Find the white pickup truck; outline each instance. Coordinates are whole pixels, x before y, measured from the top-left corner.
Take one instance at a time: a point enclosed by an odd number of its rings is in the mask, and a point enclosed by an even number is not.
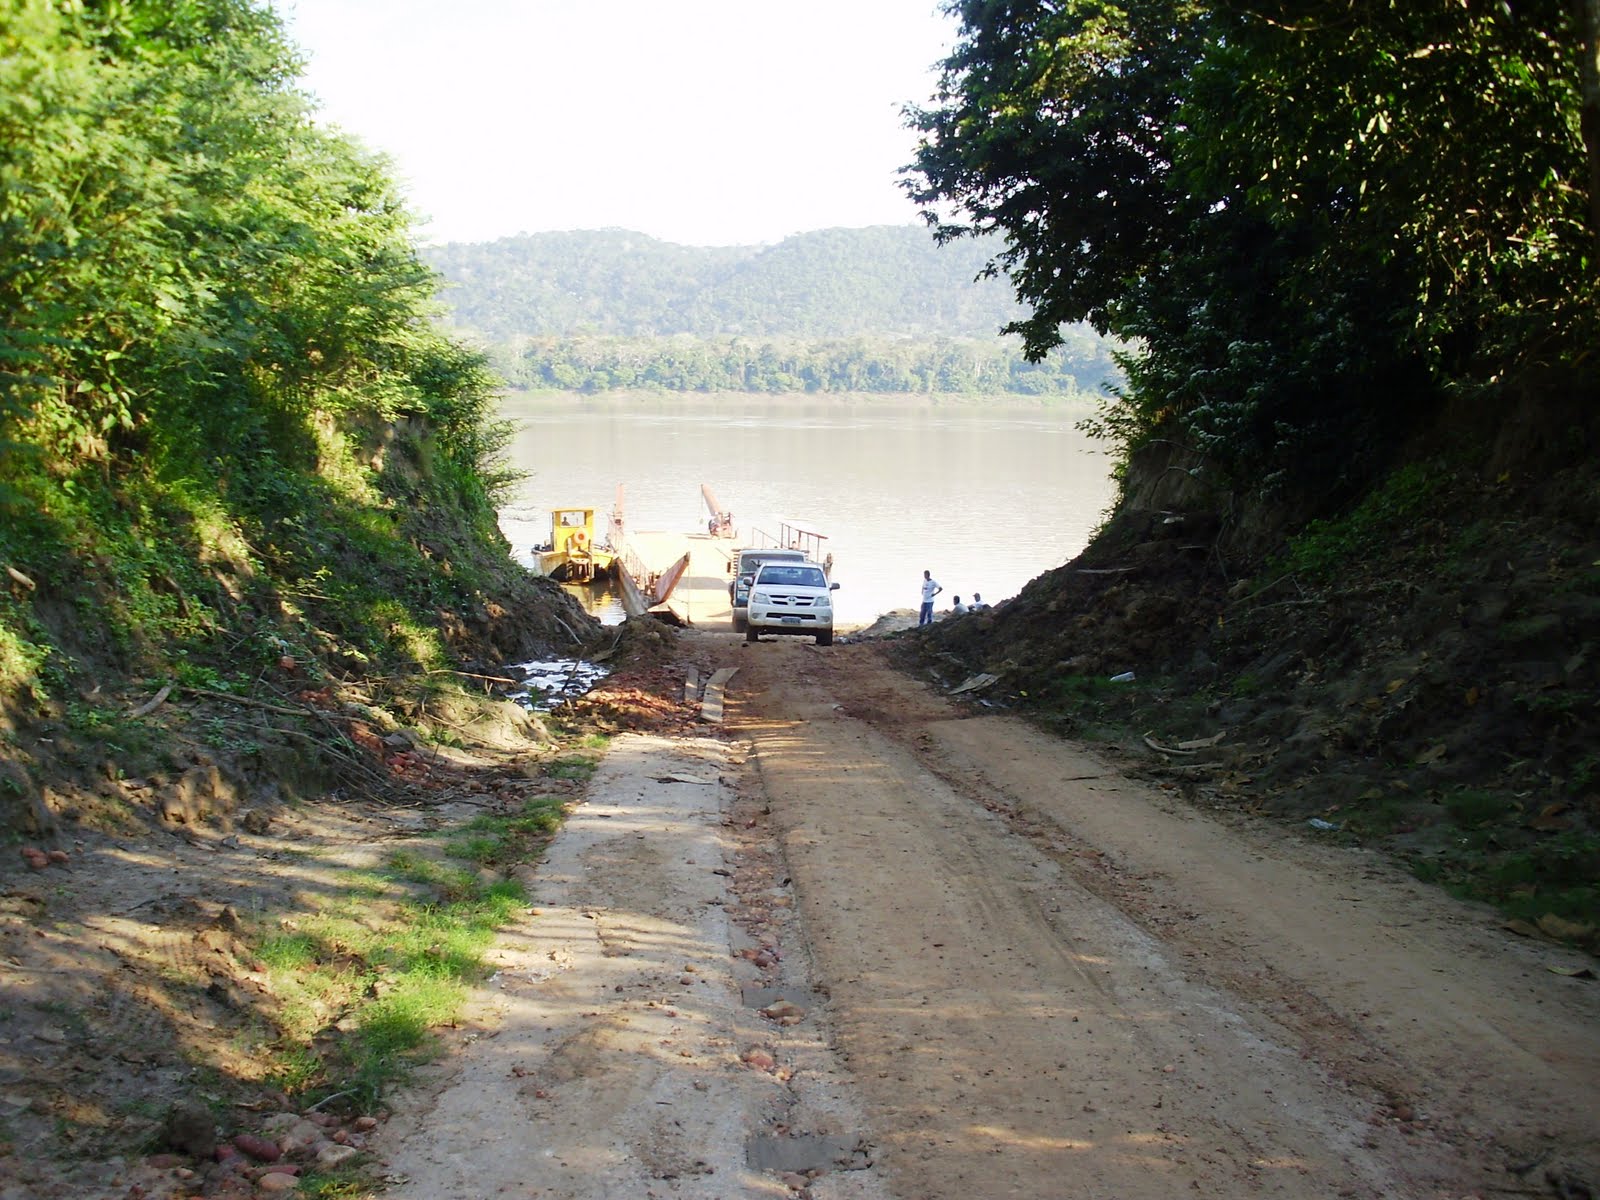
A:
[[[770,561],[803,562],[807,556],[803,550],[772,547],[752,547],[739,550],[730,562],[730,567],[733,577],[729,584],[729,593],[733,630],[737,633],[745,630],[749,594],[755,573],[762,563]]]
[[[831,645],[833,635],[833,613],[831,593],[840,585],[830,581],[822,565],[809,561],[776,561],[761,564],[755,574],[749,593],[746,621],[746,641],[757,642],[762,633],[814,635],[818,646]]]

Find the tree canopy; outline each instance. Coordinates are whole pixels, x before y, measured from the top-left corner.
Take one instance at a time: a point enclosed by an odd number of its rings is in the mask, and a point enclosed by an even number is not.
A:
[[[310,122],[308,100],[293,86],[299,64],[271,10],[244,0],[59,5],[36,0],[4,0],[0,26],[0,306],[7,314],[0,350],[9,427],[60,453],[86,452],[99,443],[159,442],[170,452],[183,444],[171,422],[204,407],[227,412],[220,426],[239,436],[268,410],[367,404],[395,412],[430,408],[443,341],[420,319],[435,284],[409,242],[410,223],[382,160]]]
[[[1451,0],[1211,0],[956,0],[962,31],[932,102],[907,114],[922,140],[904,181],[943,241],[993,233],[1005,241],[991,265],[1009,275],[1030,314],[1015,324],[1033,355],[1049,351],[1066,323],[1085,320],[1136,345],[1127,362],[1129,381],[1105,423],[1129,448],[1158,433],[1181,432],[1232,483],[1279,484],[1290,469],[1313,489],[1358,470],[1445,393],[1495,385],[1515,372],[1554,367],[1592,377],[1597,328],[1594,7],[1557,0],[1509,0],[1472,6]]]
[[[930,395],[963,395],[986,398],[1001,395],[1095,400],[1119,374],[1108,342],[1085,330],[1073,331],[1041,361],[1028,362],[1018,346],[996,339],[914,339],[881,337],[840,339],[712,338],[689,336],[632,338],[577,336],[521,339],[500,364],[507,380],[515,386],[591,393],[617,390],[686,393]]]

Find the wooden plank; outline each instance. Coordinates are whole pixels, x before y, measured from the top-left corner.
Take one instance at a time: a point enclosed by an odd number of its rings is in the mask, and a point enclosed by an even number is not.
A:
[[[684,703],[689,704],[696,703],[700,698],[700,682],[697,667],[690,666],[687,671],[684,686]]]
[[[738,672],[738,667],[718,669],[707,682],[701,708],[700,720],[710,723],[723,723],[724,697],[726,683]]]

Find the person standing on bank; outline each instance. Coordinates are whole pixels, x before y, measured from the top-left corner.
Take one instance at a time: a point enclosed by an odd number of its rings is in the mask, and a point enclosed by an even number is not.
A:
[[[921,588],[922,599],[918,622],[919,626],[933,623],[934,598],[942,592],[942,587],[938,582],[933,580],[929,570],[924,570]]]

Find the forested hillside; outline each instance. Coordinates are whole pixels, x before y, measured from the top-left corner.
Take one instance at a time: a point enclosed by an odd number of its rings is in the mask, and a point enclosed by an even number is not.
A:
[[[923,226],[905,225],[797,233],[774,246],[685,247],[618,229],[523,235],[487,243],[448,244],[426,250],[427,257],[449,284],[441,296],[458,325],[499,341],[525,336],[585,334],[634,337],[677,335],[839,339],[864,336],[990,338],[1024,313],[1004,279],[980,278],[991,249],[975,242],[938,246]]]
[[[924,227],[910,225],[826,230],[795,235],[774,246],[698,248],[671,245],[637,233],[611,230],[525,235],[482,244],[448,244],[426,252],[449,284],[441,296],[458,328],[484,340],[500,373],[517,386],[590,392],[634,388],[697,392],[1014,393],[1033,396],[1100,395],[1106,382],[1120,380],[1111,342],[1084,325],[1062,331],[1062,343],[1040,362],[1028,362],[1019,338],[997,335],[1025,315],[1007,282],[984,272],[990,249],[972,241],[938,245]]]

